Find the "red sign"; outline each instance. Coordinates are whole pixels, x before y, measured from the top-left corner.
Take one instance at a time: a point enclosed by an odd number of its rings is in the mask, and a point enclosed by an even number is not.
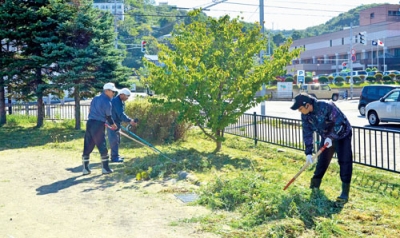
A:
[[[352,62],[355,62],[356,60],[356,55],[353,54],[351,57]]]
[[[346,67],[347,66],[347,62],[343,62],[342,65],[342,67]]]

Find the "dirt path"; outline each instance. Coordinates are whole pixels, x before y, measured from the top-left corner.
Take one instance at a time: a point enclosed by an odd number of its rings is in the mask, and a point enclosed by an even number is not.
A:
[[[216,235],[205,233],[198,230],[198,224],[178,222],[181,219],[190,218],[211,213],[207,209],[197,206],[190,206],[180,201],[171,193],[160,193],[164,188],[173,189],[184,185],[180,182],[174,184],[170,181],[164,183],[148,182],[138,182],[134,179],[128,180],[122,180],[123,165],[111,165],[115,172],[113,176],[102,175],[97,154],[93,156],[92,174],[87,176],[81,176],[80,158],[78,153],[64,152],[53,150],[28,149],[24,149],[0,151],[0,159],[2,166],[0,166],[0,237],[17,238],[72,237],[76,238],[81,237],[121,237],[146,238],[151,237],[164,238],[171,237],[175,238],[184,237],[217,237]]]

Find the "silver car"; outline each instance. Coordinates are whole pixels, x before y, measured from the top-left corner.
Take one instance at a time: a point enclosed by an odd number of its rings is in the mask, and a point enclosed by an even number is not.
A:
[[[388,93],[379,100],[377,101],[371,102],[366,106],[365,110],[365,116],[371,126],[377,126],[381,122],[400,122],[400,89],[394,89]]]

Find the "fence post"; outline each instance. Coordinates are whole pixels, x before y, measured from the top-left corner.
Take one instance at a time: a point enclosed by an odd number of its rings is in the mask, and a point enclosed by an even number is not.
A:
[[[257,144],[257,140],[258,142],[257,137],[257,116],[256,112],[253,112],[253,118],[254,134],[254,140],[256,146]]]
[[[25,113],[28,117],[29,115],[29,105],[27,102],[25,105]]]

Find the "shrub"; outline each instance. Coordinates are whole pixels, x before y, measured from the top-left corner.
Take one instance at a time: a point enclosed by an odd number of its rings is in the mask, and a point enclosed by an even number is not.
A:
[[[322,84],[324,84],[328,82],[328,78],[324,76],[320,76],[322,77],[319,77],[318,82]]]
[[[376,73],[375,76],[376,80],[378,81],[382,80],[383,76],[381,73]]]
[[[341,76],[337,76],[335,79],[335,84],[339,83],[343,83],[344,82],[344,78]]]
[[[307,84],[312,82],[312,77],[308,76],[306,76],[305,79],[305,83]]]
[[[383,78],[382,78],[384,82],[384,84],[392,84],[393,82],[392,78],[390,76],[386,75],[387,76],[383,76]]]
[[[369,76],[365,79],[369,82],[375,82],[376,80],[377,79],[373,76]]]
[[[353,76],[353,83],[359,84],[360,82],[361,84],[361,78],[358,76]]]
[[[387,75],[385,77],[384,75],[382,79],[384,80],[382,81],[392,81],[392,77]]]
[[[293,77],[286,77],[285,80],[285,82],[293,82],[294,81]]]
[[[133,128],[134,133],[146,140],[161,142],[167,142],[167,143],[178,140],[184,137],[186,133],[190,126],[188,123],[178,121],[178,116],[179,116],[176,112],[172,111],[164,112],[162,105],[151,104],[147,99],[142,99],[138,98],[133,101],[127,102],[125,111],[128,116],[132,118],[139,118],[138,128]]]
[[[277,85],[278,80],[276,79],[274,79],[270,81],[271,83],[271,85]]]

